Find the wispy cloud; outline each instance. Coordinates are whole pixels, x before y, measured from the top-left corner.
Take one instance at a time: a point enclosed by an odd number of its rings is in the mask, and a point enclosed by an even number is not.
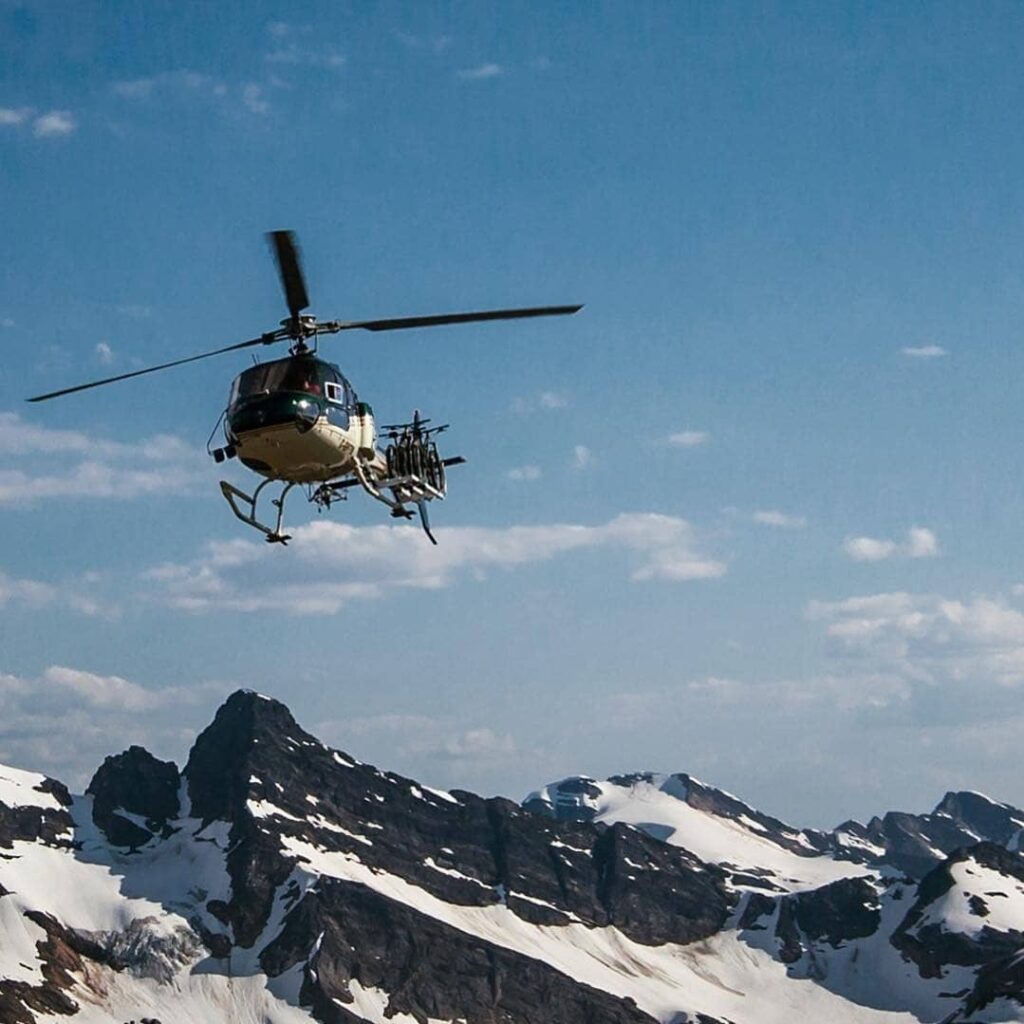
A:
[[[806,526],[807,521],[804,516],[788,514],[777,510],[760,510],[754,512],[752,518],[757,523],[774,527],[790,529],[798,529]]]
[[[123,98],[133,100],[145,100],[159,91],[177,92],[220,97],[227,94],[228,88],[225,84],[208,74],[190,69],[180,69],[158,73],[151,76],[128,80],[116,81],[111,87],[114,93]]]
[[[162,72],[146,77],[114,82],[111,86],[113,93],[127,101],[138,104],[162,100],[166,102],[206,102],[225,112],[242,108],[254,114],[263,115],[269,112],[270,105],[262,85],[253,81],[229,83],[207,73],[186,68]]]
[[[29,107],[15,108],[4,108],[0,107],[0,126],[16,126],[26,123],[33,113],[33,108]]]
[[[149,494],[189,491],[200,477],[201,454],[180,439],[169,435],[160,435],[131,444],[95,438],[80,432],[41,427],[24,420],[16,413],[0,413],[0,505],[29,505],[48,498],[96,498],[127,499]],[[45,455],[49,472],[39,473],[39,455]]]
[[[16,127],[31,124],[33,135],[37,138],[54,138],[69,135],[77,129],[77,122],[73,114],[66,110],[51,110],[37,114],[33,107],[7,108],[0,108],[0,127]]]
[[[429,36],[422,36],[401,32],[396,32],[396,37],[402,45],[409,49],[416,50],[427,50],[437,54],[444,52],[451,47],[453,40],[451,36],[444,34]]]
[[[94,348],[94,353],[98,361],[102,365],[110,365],[113,361],[114,351],[106,341],[99,341]]]
[[[948,354],[946,350],[938,345],[931,344],[917,347],[904,347],[901,352],[906,356],[919,359],[928,359],[942,357]]]
[[[485,63],[474,67],[458,70],[456,73],[456,77],[462,80],[469,81],[476,81],[490,79],[502,76],[504,74],[504,70],[502,66],[496,63]]]
[[[551,391],[542,391],[539,396],[539,402],[542,407],[546,409],[559,409],[567,407],[569,403],[567,397],[563,394]]]
[[[529,481],[534,481],[540,479],[542,475],[541,469],[537,466],[533,465],[526,465],[513,468],[507,471],[506,475],[507,479],[518,482]]]
[[[266,114],[270,109],[270,105],[264,96],[262,87],[258,84],[254,83],[248,83],[243,87],[242,97],[244,105],[252,112],[258,114]]]
[[[563,409],[568,407],[570,403],[569,397],[565,393],[554,391],[542,391],[534,398],[515,397],[512,402],[512,411],[521,415],[528,415],[539,410],[550,411]]]
[[[0,570],[0,609],[33,610],[63,608],[88,616],[115,619],[121,614],[121,609],[117,602],[100,596],[97,585],[100,577],[92,573],[78,579],[64,580],[57,584],[22,578],[15,578]]]
[[[116,675],[104,675],[66,666],[52,665],[36,677],[0,674],[0,705],[5,710],[0,722],[0,762],[44,771],[81,790],[104,757],[133,743],[143,744],[159,756],[181,759],[196,732],[188,725],[202,726],[217,702],[232,687],[224,684],[205,683],[192,686],[147,687]]]
[[[835,601],[811,601],[806,610],[808,620],[825,624],[827,636],[841,645],[848,654],[868,659],[912,681],[934,683],[943,680],[969,686],[991,684],[1014,687],[1024,685],[1024,615],[999,597],[979,595],[966,600],[947,598],[939,595],[892,592]]]
[[[581,444],[579,444],[573,447],[572,465],[575,470],[585,470],[591,468],[594,464],[595,460],[590,448]]]
[[[331,70],[340,70],[345,67],[347,60],[339,51],[304,45],[294,42],[289,43],[265,54],[265,61],[271,64],[323,68]]]
[[[668,444],[674,447],[689,448],[706,445],[710,440],[710,434],[704,431],[690,430],[686,430],[670,434],[666,439]]]
[[[202,611],[212,607],[244,611],[275,609],[289,614],[312,615],[334,614],[354,599],[376,599],[399,589],[441,589],[467,578],[479,580],[488,570],[507,570],[548,561],[575,552],[598,549],[623,551],[631,565],[629,575],[636,582],[658,581],[677,582],[718,578],[726,573],[726,565],[703,552],[699,533],[685,519],[655,514],[625,514],[597,526],[565,524],[505,528],[447,527],[440,546],[426,544],[418,528],[405,526],[358,527],[321,521],[294,529],[287,564],[272,557],[266,546],[246,540],[209,544],[203,556],[190,563],[165,563],[146,572],[147,586],[158,588],[158,599],[185,611]]]
[[[937,557],[940,552],[936,534],[928,528],[915,526],[910,529],[902,543],[889,539],[879,539],[863,536],[846,538],[842,546],[845,553],[854,561],[867,562],[876,562],[895,557],[916,559]]]

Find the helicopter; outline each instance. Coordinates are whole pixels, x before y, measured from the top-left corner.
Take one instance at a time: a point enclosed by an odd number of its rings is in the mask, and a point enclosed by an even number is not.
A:
[[[356,321],[320,320],[305,311],[310,307],[297,239],[293,231],[279,230],[268,233],[289,314],[276,329],[247,340],[196,355],[35,396],[28,402],[41,402],[231,352],[289,341],[288,356],[248,367],[234,378],[228,401],[206,445],[217,465],[233,458],[263,478],[250,495],[227,481],[220,481],[221,492],[237,519],[264,534],[267,542],[285,545],[293,538],[283,531],[285,500],[295,486],[304,486],[308,501],[324,511],[357,486],[390,509],[391,517],[411,520],[417,513],[425,535],[436,545],[426,506],[447,496],[446,469],[466,462],[461,456],[441,458],[435,439],[449,424],[434,426],[416,410],[410,421],[376,427],[372,407],[363,401],[338,366],[318,357],[319,336],[354,330],[379,332],[475,322],[575,314],[583,305],[568,305],[504,309]],[[257,506],[265,488],[276,483],[282,490],[270,501],[276,512],[271,526],[261,521]],[[226,444],[214,448],[213,439],[222,424]]]

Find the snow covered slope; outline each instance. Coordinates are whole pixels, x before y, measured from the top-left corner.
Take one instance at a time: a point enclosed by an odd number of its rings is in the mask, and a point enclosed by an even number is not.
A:
[[[1024,859],[1010,844],[978,843],[943,861],[920,882],[885,876],[830,849],[828,835],[798,832],[686,777],[591,781],[574,819],[564,820],[465,792],[440,793],[332,751],[301,730],[283,705],[249,692],[233,694],[196,742],[184,772],[135,746],[105,762],[82,797],[43,777],[0,768],[0,1024],[238,1021],[244,1024],[296,1024],[300,1021],[495,1024],[654,1024],[790,1024],[801,1021],[871,1024],[953,1021],[1024,1021],[1019,955],[1024,949]],[[658,820],[669,843],[649,833]]]
[[[660,775],[642,773],[602,781],[576,776],[548,786],[530,795],[524,802],[525,808],[560,819],[631,824],[671,844],[686,848],[705,861],[729,868],[739,886],[774,891],[795,891],[820,886],[845,876],[875,874],[851,855],[840,861],[827,835],[797,830],[746,805],[736,798],[684,774]]]
[[[840,877],[899,872],[918,879],[959,848],[988,841],[1019,851],[1024,839],[1024,811],[973,792],[948,792],[930,814],[889,812],[865,825],[849,820],[830,832],[796,828],[756,810],[734,796],[682,773],[667,775],[637,773],[600,780],[575,775],[530,794],[522,803],[527,809],[561,820],[630,823],[665,841],[689,849],[707,862],[720,864],[747,877],[737,882],[748,887],[793,891],[825,884]]]

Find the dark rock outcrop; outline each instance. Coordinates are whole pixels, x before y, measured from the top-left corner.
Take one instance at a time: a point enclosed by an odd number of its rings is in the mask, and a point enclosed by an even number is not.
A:
[[[480,940],[354,883],[326,878],[290,912],[280,935],[261,955],[261,966],[273,977],[298,964],[304,964],[301,1000],[312,1008],[317,1019],[332,1024],[363,1021],[344,1007],[352,1002],[352,984],[389,993],[386,1014],[406,1013],[419,1019],[464,1020],[469,1024],[544,1020],[593,1024],[653,1024],[654,1018],[640,1011],[630,1000],[619,999],[574,980],[540,961]]]
[[[29,911],[24,916],[45,931],[45,938],[36,944],[44,981],[36,986],[26,982],[0,979],[0,1020],[7,1024],[35,1024],[34,1013],[68,1016],[78,1012],[78,1004],[68,993],[75,983],[75,976],[83,972],[85,959],[120,969],[97,943],[66,928],[50,915]]]
[[[877,931],[880,920],[879,895],[871,882],[862,878],[842,879],[820,888],[783,897],[779,901],[779,916],[775,933],[780,943],[780,958],[787,963],[795,962],[806,952],[812,943],[826,942],[835,949],[848,941],[871,936]]]
[[[167,827],[167,822],[177,817],[179,810],[179,776],[176,764],[159,760],[142,747],[133,745],[121,754],[108,757],[94,775],[86,792],[93,797],[93,820],[113,845],[134,848],[144,845]],[[141,819],[141,823],[127,818],[124,812]]]
[[[10,807],[0,801],[0,848],[10,849],[16,840],[31,842],[42,842],[49,845],[64,846],[69,845],[73,821],[69,813],[63,809],[58,810],[33,806],[22,806]]]
[[[917,965],[921,976],[927,978],[942,977],[945,965],[977,966],[1002,961],[1024,952],[1024,931],[1004,931],[993,929],[984,923],[987,913],[978,916],[978,927],[972,932],[949,930],[939,921],[925,921],[929,908],[957,884],[951,872],[956,865],[974,863],[1024,883],[1024,857],[991,843],[981,843],[958,851],[922,879],[917,891],[917,897],[891,938],[892,944]]]

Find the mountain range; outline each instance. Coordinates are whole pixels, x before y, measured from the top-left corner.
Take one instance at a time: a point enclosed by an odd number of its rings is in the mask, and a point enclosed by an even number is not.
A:
[[[974,792],[947,793],[930,814],[893,813],[826,831],[795,828],[685,774],[570,778],[544,786],[520,804],[459,790],[441,791],[357,761],[303,731],[283,704],[248,690],[231,695],[196,741],[183,770],[135,745],[105,760],[82,795],[36,773],[0,766],[0,1023],[171,1024],[227,1020],[248,1024],[391,1022],[395,1024],[778,1024],[807,1021],[841,1024],[997,1024],[1024,1019],[1024,812]]]

